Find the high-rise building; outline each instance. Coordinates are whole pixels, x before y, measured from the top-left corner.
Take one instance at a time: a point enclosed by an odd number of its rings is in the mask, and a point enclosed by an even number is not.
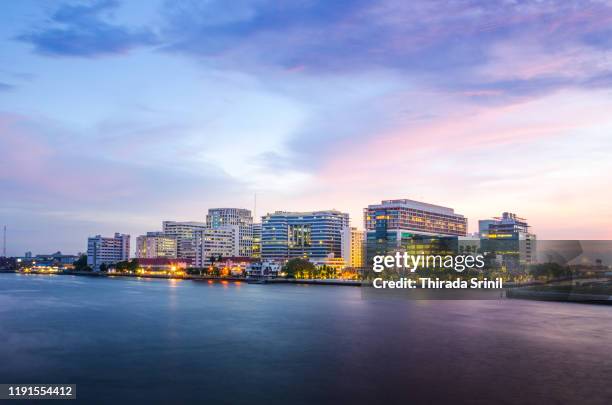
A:
[[[235,225],[229,225],[225,226],[220,226],[213,228],[207,228],[196,231],[196,254],[195,267],[204,267],[209,265],[214,261],[226,257],[233,257],[240,256],[239,251],[239,226]]]
[[[486,229],[481,229],[480,232],[482,241],[481,245],[483,250],[489,252],[494,252],[503,257],[504,263],[508,265],[519,264],[530,264],[536,261],[536,235],[530,232],[529,226],[526,219],[518,217],[515,213],[503,212],[501,217],[496,217],[492,219],[479,221],[480,226],[488,225]],[[518,259],[513,262],[512,258]]]
[[[250,210],[237,208],[212,208],[214,209],[209,209],[206,218],[206,222],[209,227],[214,228],[231,225],[238,226],[239,232],[239,255],[245,257],[249,257],[252,255],[253,233],[253,218]]]
[[[138,236],[136,240],[136,257],[143,259],[151,259],[160,258],[177,259],[177,242],[175,237],[167,235],[162,232],[149,232],[145,235]]]
[[[517,216],[515,213],[503,212],[501,217],[495,217],[491,220],[482,220],[478,222],[488,222],[488,234],[489,238],[503,238],[515,235],[525,235],[529,234],[529,226],[525,219]]]
[[[494,225],[499,221],[492,219],[487,219],[485,220],[479,220],[478,223],[479,224],[478,235],[479,238],[485,238],[488,236],[489,228],[490,225]]]
[[[359,230],[355,227],[346,227],[343,231],[343,251],[342,255],[347,266],[357,269],[364,267],[365,257],[365,235],[364,231]]]
[[[369,205],[364,211],[364,226],[366,234],[366,262],[370,263],[374,255],[385,254],[391,254],[399,250],[444,250],[448,243],[448,239],[456,241],[458,237],[467,235],[467,218],[460,214],[456,214],[452,208],[406,199],[399,199],[395,200],[385,200],[378,204]]]
[[[467,232],[467,218],[460,214],[456,214],[452,208],[406,199],[399,199],[395,200],[385,200],[380,204],[369,205],[364,211],[365,227],[366,231],[396,231],[408,232],[420,235],[435,236],[465,236]]]
[[[87,264],[95,271],[99,271],[102,264],[109,265],[114,264],[120,261],[124,261],[129,259],[130,245],[130,235],[125,234],[115,233],[114,237],[103,237],[99,235],[88,238],[87,257]]]
[[[334,210],[326,211],[304,212],[285,212],[279,211],[262,217],[262,237],[261,258],[266,259],[277,259],[284,260],[299,257],[310,259],[342,258],[342,232],[349,224],[349,214]]]
[[[194,222],[190,221],[186,222],[168,221],[163,221],[162,225],[164,234],[176,238],[177,254],[177,258],[186,261],[189,267],[196,264],[196,253],[197,249],[196,232],[208,228],[206,224],[202,222]]]
[[[253,226],[253,234],[252,253],[251,257],[256,258],[261,258],[261,248],[262,228],[262,224],[260,223],[254,223]]]

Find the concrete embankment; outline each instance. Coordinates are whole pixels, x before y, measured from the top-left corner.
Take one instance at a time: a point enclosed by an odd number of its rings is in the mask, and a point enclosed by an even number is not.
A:
[[[154,274],[139,275],[120,273],[88,272],[90,271],[68,271],[52,273],[32,271],[27,272],[7,271],[6,272],[25,274],[52,275],[66,275],[92,277],[119,278],[135,278],[158,279],[178,279],[196,281],[220,281],[243,282],[248,282],[248,279],[241,277],[220,277],[200,275],[191,275],[175,276],[163,274],[158,275]],[[328,279],[324,280],[308,279],[269,279],[264,282],[267,284],[300,284],[323,285],[350,286],[361,286],[361,281],[355,280],[342,280]]]
[[[359,280],[349,280],[327,279],[271,279],[266,281],[266,283],[273,284],[299,284],[322,285],[331,285],[352,286],[361,287],[363,283]]]
[[[592,294],[578,293],[558,291],[548,291],[534,290],[519,288],[512,288],[507,290],[506,296],[509,298],[521,299],[525,299],[545,301],[571,302],[580,303],[595,303],[612,305],[612,295]]]
[[[568,302],[579,303],[591,303],[612,305],[612,295],[578,293],[552,290],[548,291],[536,290],[529,287],[521,286],[522,287],[507,288],[505,296],[511,299],[524,299],[546,301]],[[36,274],[45,275],[67,275],[91,277],[120,278],[172,279],[180,279],[201,282],[247,282],[251,281],[240,277],[215,277],[200,275],[187,275],[181,276],[161,275],[138,275],[117,273],[85,272],[79,272],[69,271],[56,273],[38,272],[33,271],[27,272],[20,272],[12,270],[0,270],[0,273]],[[330,286],[345,286],[360,287],[364,286],[363,282],[359,280],[349,280],[327,279],[323,280],[313,279],[267,279],[264,284],[290,284]]]

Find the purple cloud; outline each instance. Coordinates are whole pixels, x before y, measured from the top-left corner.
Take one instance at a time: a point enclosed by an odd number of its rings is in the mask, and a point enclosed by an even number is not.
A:
[[[452,1],[380,2],[354,1],[329,2],[325,1],[293,2],[254,1],[234,2],[168,2],[164,14],[170,16],[164,35],[164,50],[193,56],[223,67],[254,70],[277,69],[310,75],[355,73],[381,69],[391,69],[413,77],[431,86],[457,92],[465,91],[478,92],[494,90],[501,96],[517,97],[548,92],[562,87],[587,85],[591,76],[601,76],[608,67],[595,67],[588,63],[575,68],[583,60],[567,61],[566,65],[534,77],[483,77],[480,67],[497,62],[493,50],[500,42],[515,41],[538,45],[541,57],[558,58],[558,53],[570,49],[581,49],[584,54],[600,55],[612,45],[609,39],[609,23],[612,19],[612,7],[604,1],[567,1],[563,2],[519,1],[494,2],[467,0]],[[530,65],[529,55],[516,55],[524,66]],[[575,75],[565,74],[569,67]]]
[[[62,5],[50,18],[50,25],[18,36],[18,40],[31,43],[37,52],[45,55],[56,56],[91,57],[124,53],[136,47],[156,44],[157,39],[154,33],[147,28],[131,29],[123,26],[111,24],[103,19],[105,15],[114,10],[119,4],[114,0],[102,0],[89,5]]]

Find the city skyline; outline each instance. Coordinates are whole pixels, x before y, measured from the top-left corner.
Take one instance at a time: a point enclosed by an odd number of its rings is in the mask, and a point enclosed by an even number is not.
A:
[[[209,208],[205,221],[184,220],[180,221],[163,219],[160,227],[132,234],[114,231],[108,234],[113,234],[115,238],[125,235],[129,239],[132,235],[137,244],[130,247],[129,241],[127,251],[131,258],[147,257],[146,250],[150,248],[155,250],[159,247],[138,247],[148,243],[145,238],[159,237],[174,238],[174,254],[183,257],[180,240],[183,236],[196,241],[198,237],[190,234],[196,230],[232,232],[231,239],[235,239],[232,246],[235,251],[231,256],[253,257],[253,251],[249,254],[239,254],[242,242],[238,235],[240,226],[233,224],[222,225],[211,220],[211,212],[226,212],[243,211],[246,219],[252,220],[249,224],[251,233],[254,226],[258,226],[261,231],[266,228],[266,223],[272,218],[296,217],[301,221],[303,216],[333,215],[346,216],[346,220],[342,228],[342,232],[354,230],[364,234],[373,229],[373,213],[377,208],[398,205],[426,211],[415,214],[424,219],[428,215],[440,213],[453,216],[460,221],[468,221],[462,214],[455,212],[453,208],[409,199],[395,199],[393,200],[383,200],[379,203],[370,204],[363,209],[360,225],[354,226],[358,222],[351,218],[349,214],[336,209],[324,210],[298,211],[278,210],[258,216],[259,222],[251,216],[253,211],[241,207]],[[496,223],[502,218],[492,216],[477,221],[478,226],[476,230],[468,228],[456,229],[436,228],[434,222],[426,225],[409,221],[401,224],[393,222],[389,227],[396,230],[410,228],[412,232],[442,236],[459,236],[481,238],[483,233],[482,224]],[[112,239],[113,237],[94,232],[87,236],[88,242],[86,246],[90,245],[90,240],[102,237]],[[59,253],[62,251],[52,248],[44,253],[36,252],[43,255],[53,251]],[[502,217],[509,216],[518,217],[513,213],[504,212]],[[196,261],[196,250],[201,248],[194,245],[193,258]],[[69,253],[80,254],[85,254],[88,249],[83,251],[79,250]],[[166,257],[164,253],[158,256],[156,251],[155,257]],[[144,256],[138,255],[139,249],[144,252]],[[32,254],[32,250],[26,250],[24,254]],[[22,254],[15,254],[14,257],[20,257]],[[7,237],[3,236],[3,245]],[[519,220],[526,221],[524,217]],[[262,238],[261,243],[266,239]]]
[[[415,1],[283,3],[267,1],[211,2],[130,2],[100,1],[7,2],[1,6],[0,28],[0,226],[7,224],[7,255],[84,251],[87,236],[120,232],[135,236],[160,229],[161,220],[205,221],[208,207],[238,207],[253,210],[257,193],[257,218],[276,211],[338,210],[349,213],[354,227],[363,228],[363,208],[383,200],[407,198],[451,207],[469,219],[468,232],[477,231],[479,221],[509,210],[527,218],[540,239],[612,239],[610,194],[612,109],[611,4],[605,1],[549,2]]]

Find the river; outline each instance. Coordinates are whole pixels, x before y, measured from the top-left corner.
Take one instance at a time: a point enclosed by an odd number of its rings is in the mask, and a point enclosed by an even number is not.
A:
[[[612,306],[512,300],[462,301],[414,301],[381,296],[365,299],[360,288],[348,287],[293,285],[252,285],[232,283],[42,275],[0,274],[0,383],[76,383],[78,402],[99,403],[138,401],[232,403],[424,403],[451,402],[460,403],[612,403]]]

